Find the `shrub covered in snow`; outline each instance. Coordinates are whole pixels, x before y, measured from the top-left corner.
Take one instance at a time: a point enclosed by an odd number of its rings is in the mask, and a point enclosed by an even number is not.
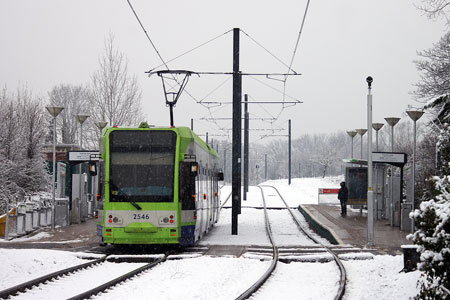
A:
[[[420,292],[416,299],[450,299],[450,219],[450,130],[446,123],[439,137],[438,147],[441,157],[440,177],[433,177],[434,185],[434,190],[424,195],[424,197],[428,197],[429,201],[423,201],[418,209],[411,213],[411,216],[415,221],[417,231],[409,236],[419,248],[421,263],[420,261],[419,267],[424,273],[419,283],[420,287]]]
[[[422,202],[419,209],[412,213],[416,223],[417,230],[411,237],[415,244],[419,245],[419,249],[421,261],[418,268],[424,272],[423,278],[418,282],[421,286],[420,292],[418,299],[447,299],[450,295],[447,294],[450,287],[450,219],[450,176],[446,176],[441,178],[435,178],[436,182],[436,189],[442,193],[438,195],[433,200]]]

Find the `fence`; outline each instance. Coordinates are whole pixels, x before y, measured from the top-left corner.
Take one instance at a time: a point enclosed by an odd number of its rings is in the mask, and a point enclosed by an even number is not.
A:
[[[51,203],[51,199],[42,199],[39,201],[20,203],[8,211],[8,215],[0,216],[0,237],[5,237],[6,239],[21,236],[29,233],[41,227],[46,227],[51,225],[52,214]],[[55,225],[60,226],[65,226],[69,225],[69,198],[57,198],[55,202]]]

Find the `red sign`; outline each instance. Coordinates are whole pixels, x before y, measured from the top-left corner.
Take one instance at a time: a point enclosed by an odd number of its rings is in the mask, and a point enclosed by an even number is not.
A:
[[[319,194],[337,194],[339,193],[339,189],[333,188],[319,188]]]

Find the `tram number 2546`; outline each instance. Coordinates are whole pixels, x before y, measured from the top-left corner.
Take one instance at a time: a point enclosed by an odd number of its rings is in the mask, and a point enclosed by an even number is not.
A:
[[[133,214],[133,219],[136,220],[149,220],[150,218],[151,217],[147,214]]]

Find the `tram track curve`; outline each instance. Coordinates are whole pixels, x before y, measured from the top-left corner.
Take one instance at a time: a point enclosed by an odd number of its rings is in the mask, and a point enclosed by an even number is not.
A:
[[[267,207],[264,194],[263,187],[272,188],[276,191],[278,195],[286,207],[299,230],[315,243],[318,244],[331,254],[340,271],[339,287],[334,299],[339,300],[343,298],[345,292],[346,278],[346,273],[345,268],[337,255],[332,250],[306,231],[303,228],[276,187],[268,185],[259,185],[258,188],[260,189],[264,206],[265,224],[266,232],[272,245],[273,252],[272,263],[264,274],[249,288],[235,300],[241,300],[250,298],[268,279],[276,268],[279,257],[279,253],[278,246],[275,244],[267,212]]]

